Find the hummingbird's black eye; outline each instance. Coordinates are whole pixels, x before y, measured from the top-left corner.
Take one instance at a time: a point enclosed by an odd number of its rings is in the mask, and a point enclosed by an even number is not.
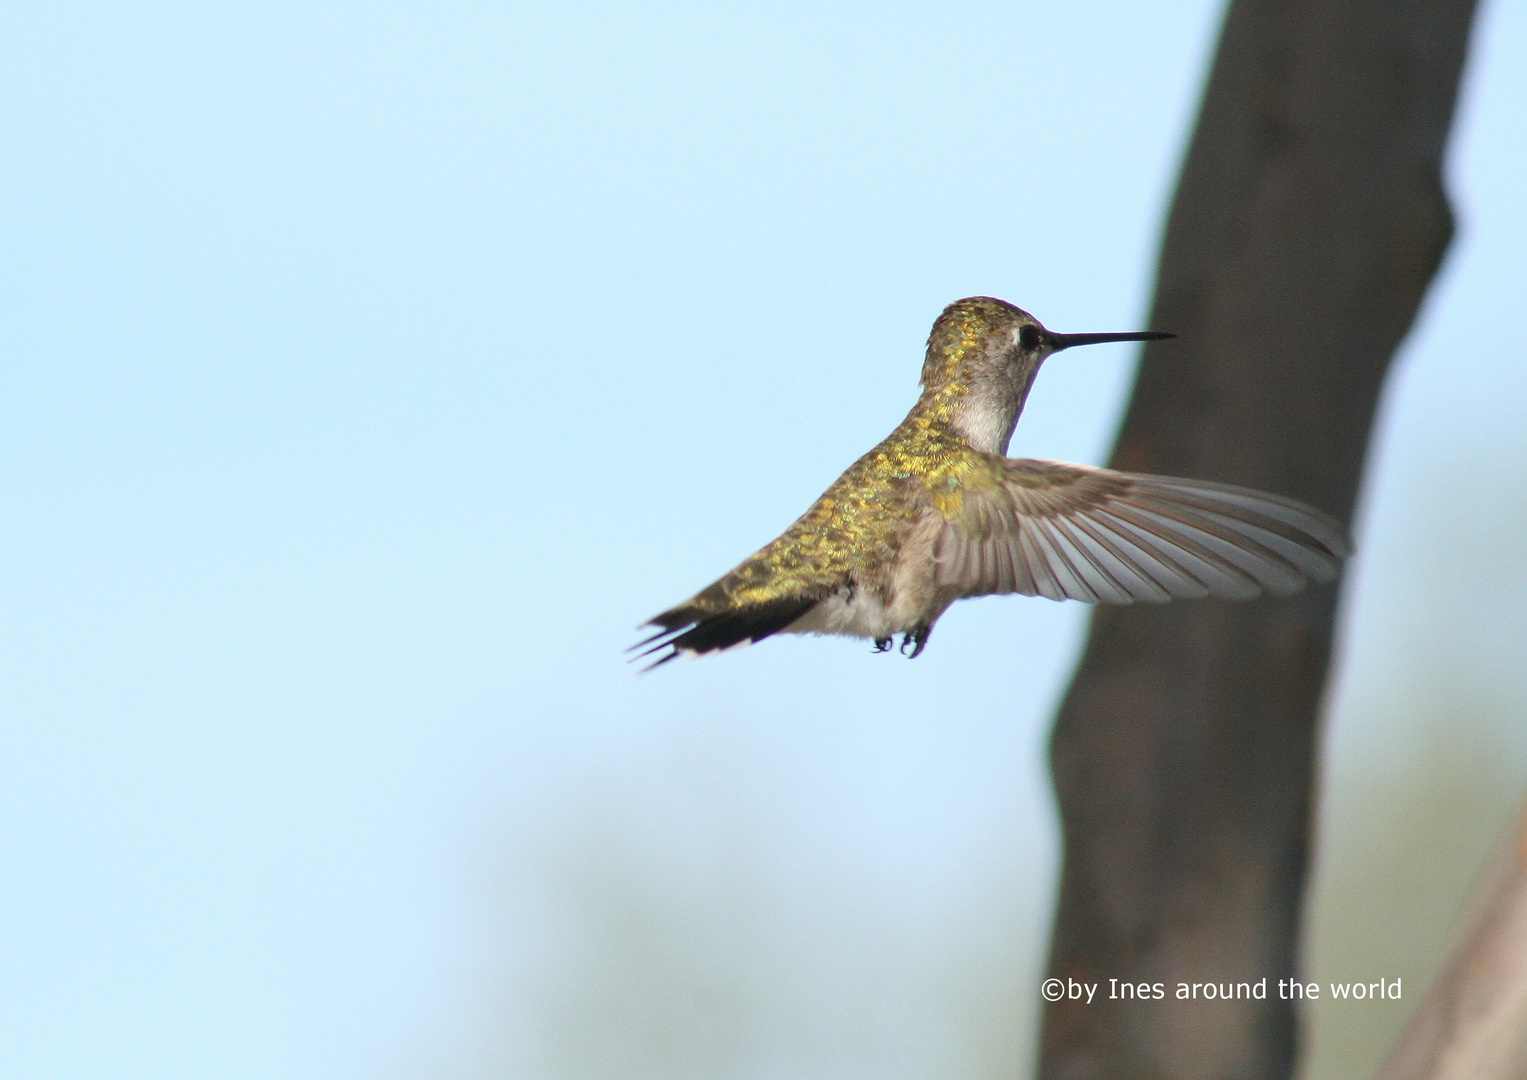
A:
[[[1025,325],[1019,332],[1019,342],[1022,348],[1027,351],[1034,351],[1040,346],[1041,336],[1038,330],[1033,325]]]

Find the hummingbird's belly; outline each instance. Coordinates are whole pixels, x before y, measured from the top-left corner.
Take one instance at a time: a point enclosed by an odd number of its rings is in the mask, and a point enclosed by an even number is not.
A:
[[[831,596],[819,602],[804,615],[788,626],[783,632],[839,635],[875,639],[882,639],[893,633],[900,632],[901,628],[893,625],[891,614],[885,603],[872,591],[845,585]]]
[[[790,625],[783,632],[841,635],[879,640],[929,626],[954,598],[940,594],[934,583],[933,538],[943,519],[931,509],[903,538],[892,564],[869,573],[873,586],[846,583]]]

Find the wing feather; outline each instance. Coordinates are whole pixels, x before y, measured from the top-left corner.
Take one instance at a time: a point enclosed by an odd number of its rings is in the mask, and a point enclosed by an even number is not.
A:
[[[1218,513],[1226,513],[1237,507],[1251,520],[1269,517],[1299,533],[1308,534],[1335,556],[1343,559],[1351,553],[1350,542],[1341,526],[1326,515],[1296,500],[1275,494],[1206,481],[1193,481],[1167,477],[1146,476],[1139,478],[1150,482],[1143,486],[1174,494],[1179,500]]]
[[[1014,592],[1024,595],[1039,595],[1040,588],[1027,554],[1020,541],[1020,532],[1015,528],[1004,541],[1008,549],[1015,570]]]
[[[1010,592],[1115,604],[1209,597],[1244,601],[1263,594],[1287,596],[1311,581],[1331,581],[1351,547],[1339,523],[1294,499],[1219,483],[1127,473],[1075,465],[991,456],[988,460],[996,480],[984,490],[966,491],[961,512],[944,524],[936,546],[936,583],[963,596]]]
[[[1109,515],[1131,529],[1161,557],[1169,561],[1200,588],[1189,590],[1194,598],[1213,596],[1239,600],[1256,598],[1262,586],[1257,578],[1232,562],[1222,557],[1202,541],[1209,538],[1201,531],[1177,521],[1125,504],[1110,507]]]
[[[1120,549],[1118,540],[1098,523],[1082,518],[1058,519],[1077,545],[1116,583],[1121,595],[1107,602],[1126,604],[1138,601],[1163,602],[1171,599],[1170,593],[1159,585],[1151,576],[1133,564],[1132,559]]]
[[[1111,556],[1084,535],[1074,523],[1063,518],[1056,518],[1051,520],[1051,527],[1073,567],[1083,574],[1089,586],[1096,595],[1099,602],[1118,604],[1131,604],[1135,599],[1116,574]]]
[[[1010,593],[1017,591],[1017,576],[1014,553],[1009,545],[988,540],[984,546],[993,557],[996,567],[1000,593]]]
[[[1245,516],[1234,517],[1195,506],[1185,506],[1154,494],[1145,494],[1134,501],[1140,508],[1177,520],[1185,526],[1216,536],[1235,546],[1251,545],[1265,555],[1272,555],[1288,565],[1291,572],[1298,574],[1302,565],[1308,572],[1317,573],[1330,557],[1310,550],[1296,530],[1269,519],[1253,520]]]
[[[1098,603],[1098,596],[1078,566],[1072,560],[1067,549],[1054,528],[1055,519],[1044,519],[1036,523],[1036,534],[1046,550],[1047,557],[1066,596],[1074,596],[1086,602]]]
[[[1079,516],[1066,520],[1094,539],[1116,557],[1132,577],[1125,579],[1133,599],[1159,603],[1185,596],[1196,595],[1197,585],[1189,579],[1185,579],[1179,570],[1157,558],[1147,547],[1142,546],[1129,537],[1126,530],[1112,528],[1105,515],[1099,514],[1093,517]]]
[[[1026,569],[1034,582],[1036,593],[1050,599],[1060,600],[1065,598],[1065,593],[1057,579],[1037,534],[1037,518],[1019,517],[1019,532]]]

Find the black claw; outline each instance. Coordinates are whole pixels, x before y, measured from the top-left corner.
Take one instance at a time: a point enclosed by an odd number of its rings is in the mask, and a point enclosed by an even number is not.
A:
[[[915,658],[923,651],[931,631],[931,627],[920,627],[903,635],[900,652],[909,659]],[[912,647],[912,652],[907,652],[909,645]]]
[[[892,643],[892,637],[875,638],[873,652],[878,653],[883,653],[890,650]]]

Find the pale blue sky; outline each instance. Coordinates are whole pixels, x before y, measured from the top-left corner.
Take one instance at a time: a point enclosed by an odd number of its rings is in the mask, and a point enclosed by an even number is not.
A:
[[[580,971],[607,969],[620,1001],[634,996],[578,906],[611,873],[704,901],[676,924],[727,943],[704,954],[717,970],[759,971],[753,997],[789,996],[811,1017],[722,1023],[733,1076],[970,1076],[968,1040],[908,973],[955,948],[1031,965],[1047,918],[1055,843],[1040,752],[1050,710],[1077,645],[1084,608],[1016,598],[959,605],[916,664],[845,641],[786,640],[631,680],[621,655],[639,621],[691,593],[775,534],[910,406],[927,326],[946,302],[976,292],[1012,299],[1061,331],[1135,329],[1143,317],[1159,226],[1216,29],[1219,4],[1082,3],[858,6],[349,4],[11,4],[0,18],[0,133],[5,251],[0,326],[0,845],[0,1074],[31,1078],[321,1078],[621,1075],[557,1056],[556,1025],[578,1022]],[[1505,702],[1527,701],[1527,433],[1523,261],[1527,254],[1527,15],[1487,4],[1450,172],[1463,231],[1390,391],[1345,620],[1347,666],[1332,734],[1340,762],[1405,751],[1405,733],[1379,731],[1388,697],[1450,693],[1436,670]],[[1015,453],[1096,462],[1117,420],[1133,352],[1102,347],[1046,368],[1013,445]],[[1025,975],[1006,1022],[1022,1036],[1035,1002]],[[581,1041],[619,1061],[619,1033]],[[1510,767],[1527,779],[1527,747],[1510,742]]]

